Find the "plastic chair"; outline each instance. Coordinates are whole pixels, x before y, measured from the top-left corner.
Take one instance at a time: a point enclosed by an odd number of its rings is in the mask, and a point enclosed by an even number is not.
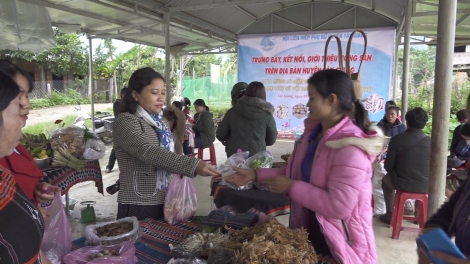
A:
[[[215,166],[217,165],[216,158],[216,154],[214,145],[212,145],[209,147],[209,151],[210,159],[204,159],[204,149],[202,148],[198,148],[198,150],[197,157],[202,160],[208,162],[212,165]]]
[[[416,228],[403,227],[402,224],[403,219],[408,220],[414,221],[418,221],[420,229],[424,228],[427,217],[428,199],[428,195],[423,193],[413,193],[407,192],[397,191],[395,197],[393,210],[390,227],[392,227],[392,239],[399,239],[400,231],[420,231]],[[405,202],[409,199],[413,199],[418,201],[418,217],[404,216],[404,212]]]

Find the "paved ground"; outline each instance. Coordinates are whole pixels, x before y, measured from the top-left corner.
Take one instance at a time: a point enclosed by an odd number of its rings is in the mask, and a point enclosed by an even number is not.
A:
[[[67,106],[61,106],[44,109],[30,110],[29,118],[27,122],[27,126],[39,123],[46,122],[52,122],[58,119],[60,119],[66,116],[76,114],[76,110],[75,109],[76,105],[71,105]],[[112,108],[112,104],[95,104],[95,111],[103,111]],[[82,110],[90,114],[91,112],[91,105],[81,105]]]
[[[417,234],[409,232],[402,232],[399,240],[391,240],[391,230],[375,218],[374,224],[374,228],[376,239],[376,243],[380,264],[413,263],[417,263],[415,239]],[[115,218],[117,209],[117,195],[108,195],[107,193],[103,196],[97,192],[93,183],[83,183],[71,189],[70,196],[76,198],[80,201],[91,200],[98,202],[94,207],[99,222],[112,220]],[[198,208],[197,215],[207,215],[214,207],[209,195],[210,191],[210,179],[201,177],[196,177],[194,181],[197,190],[198,198]],[[85,225],[80,224],[79,217],[81,205],[77,205],[71,216],[73,228],[73,238],[83,237]],[[268,148],[273,152],[276,159],[280,161],[280,156],[291,151],[293,147],[293,142],[279,141],[274,146]],[[105,188],[115,182],[118,177],[118,169],[117,165],[113,172],[107,174],[103,172],[103,179]],[[226,159],[223,146],[218,142],[215,143],[218,164],[223,163]],[[108,155],[101,161],[102,170],[107,164]],[[287,224],[288,220],[288,216],[283,216],[278,219],[283,223]],[[108,146],[108,154],[110,150]]]

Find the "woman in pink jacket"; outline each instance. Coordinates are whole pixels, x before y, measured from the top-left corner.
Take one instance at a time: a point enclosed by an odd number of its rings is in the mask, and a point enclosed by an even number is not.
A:
[[[276,169],[260,169],[256,171],[236,168],[237,173],[228,177],[227,181],[237,185],[242,185],[254,179],[272,192],[286,194],[291,200],[290,228],[303,228],[309,232],[309,238],[317,254],[333,258],[339,263],[362,263],[373,264],[378,263],[372,224],[373,210],[371,206],[372,190],[372,162],[383,148],[384,137],[380,129],[372,126],[367,113],[360,101],[355,96],[352,82],[344,72],[337,70],[325,70],[314,74],[308,80],[309,100],[307,104],[309,115],[305,122],[305,131],[301,139],[297,142],[287,167]]]

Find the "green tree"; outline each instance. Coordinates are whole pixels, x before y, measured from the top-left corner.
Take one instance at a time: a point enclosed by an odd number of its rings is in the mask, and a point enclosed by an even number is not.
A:
[[[0,50],[0,56],[3,58],[8,58],[25,60],[30,62],[35,61],[49,69],[55,74],[59,76],[64,76],[70,74],[76,76],[83,77],[88,74],[88,54],[86,46],[81,42],[78,34],[65,34],[56,29],[54,32],[56,44],[51,50],[37,54],[31,52],[18,50]]]

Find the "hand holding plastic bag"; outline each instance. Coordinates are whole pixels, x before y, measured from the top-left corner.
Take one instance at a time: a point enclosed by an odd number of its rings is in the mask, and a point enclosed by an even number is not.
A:
[[[135,255],[136,249],[133,241],[127,241],[120,244],[114,245],[102,246],[90,246],[81,248],[74,251],[65,256],[63,262],[67,264],[84,264],[88,263],[95,264],[106,264],[110,263],[117,264],[134,264],[138,262],[138,260]],[[118,251],[117,256],[104,256],[104,251],[110,252],[114,251]]]
[[[62,263],[62,259],[65,255],[69,253],[72,247],[72,232],[69,220],[66,215],[62,202],[61,193],[56,191],[55,197],[50,206],[45,209],[50,212],[50,216],[45,226],[45,230],[41,247],[47,258],[52,264],[58,264]]]
[[[191,178],[183,176],[178,175],[174,175],[170,183],[166,196],[164,208],[164,218],[168,223],[173,225],[188,220],[194,216],[196,212],[197,208],[197,197],[196,190],[193,183]]]
[[[245,165],[244,165],[246,161],[249,156],[249,152],[247,151],[243,152],[242,150],[238,150],[238,152],[232,155],[227,159],[225,163],[219,166],[218,165],[218,169],[221,173],[222,177],[233,175],[236,172],[231,168],[234,167],[244,167],[245,169]]]

